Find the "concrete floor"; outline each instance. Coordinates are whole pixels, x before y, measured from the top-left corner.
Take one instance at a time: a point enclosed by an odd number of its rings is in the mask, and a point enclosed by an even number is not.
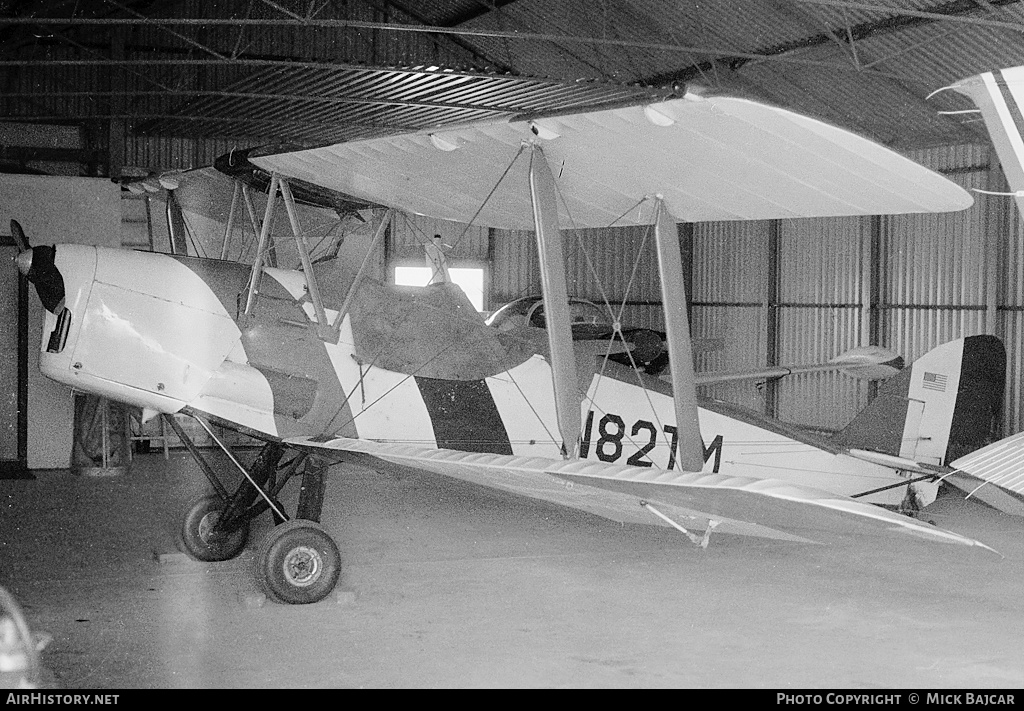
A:
[[[21,601],[32,627],[54,636],[42,659],[65,688],[266,687],[490,687],[1024,688],[1024,522],[957,498],[942,497],[925,514],[939,524],[985,541],[1006,556],[906,539],[862,538],[820,546],[717,535],[703,552],[669,529],[619,525],[599,518],[407,470],[333,469],[323,521],[338,542],[345,562],[338,593],[311,607],[262,603],[251,574],[252,551],[270,521],[259,521],[241,558],[223,564],[202,564],[174,554],[179,517],[187,499],[201,488],[201,475],[186,453],[172,453],[170,462],[155,454],[138,456],[130,474],[120,477],[75,477],[66,472],[41,472],[34,481],[0,481],[0,582]]]

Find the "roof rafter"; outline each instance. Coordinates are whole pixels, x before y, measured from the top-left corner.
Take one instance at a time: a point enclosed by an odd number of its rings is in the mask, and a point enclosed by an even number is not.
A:
[[[499,70],[508,73],[513,73],[514,69],[510,66],[481,51],[479,48],[457,36],[449,36],[449,41]],[[406,3],[395,0],[385,0],[385,5],[395,9],[409,17],[427,26],[431,24],[427,17],[413,8],[409,7]],[[457,19],[443,22],[442,25],[453,27],[467,20]],[[507,0],[502,4],[506,5],[510,4],[516,0]]]
[[[800,4],[819,5],[832,7],[885,12],[889,16],[883,19],[859,23],[848,28],[847,35],[851,42],[868,38],[879,34],[946,21],[1024,31],[1024,26],[1020,23],[989,20],[965,16],[982,11],[973,0],[953,0],[934,7],[941,12],[925,12],[905,10],[889,6],[870,5],[842,0],[793,0]],[[800,39],[762,48],[760,52],[760,58],[784,61],[784,55],[800,50],[820,46],[834,41],[833,32],[823,32]],[[692,80],[701,73],[696,66],[678,71],[647,77],[646,81],[653,84]],[[756,58],[735,52],[731,57],[724,56],[716,61],[725,62],[731,69],[738,69]],[[990,5],[1000,7],[1018,4],[1022,0],[990,0]],[[700,68],[711,70],[709,66]]]

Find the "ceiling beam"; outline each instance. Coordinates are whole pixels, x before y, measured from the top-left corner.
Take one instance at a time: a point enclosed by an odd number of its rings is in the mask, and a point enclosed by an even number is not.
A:
[[[852,42],[913,27],[925,26],[941,22],[952,21],[982,26],[994,26],[1024,32],[1024,24],[967,17],[968,14],[982,12],[974,0],[954,0],[934,6],[932,12],[911,11],[889,6],[868,5],[837,0],[794,0],[799,3],[823,5],[839,8],[885,11],[889,16],[882,19],[863,22],[843,29],[848,39]],[[699,67],[694,66],[677,71],[663,73],[646,77],[645,81],[654,85],[691,81],[697,78],[702,72],[713,70],[712,63],[722,63],[735,71],[756,58],[773,59],[781,62],[785,55],[798,50],[822,46],[835,41],[833,32],[823,32],[796,40],[762,48],[748,56],[742,53],[735,53],[730,57],[724,55]],[[990,6],[1001,7],[1017,4],[1022,0],[989,0]]]
[[[451,34],[462,36],[501,38],[520,41],[544,41],[561,44],[587,44],[614,47],[635,48],[676,53],[692,54],[696,53],[727,58],[729,62],[737,59],[773,61],[821,67],[829,69],[844,69],[839,64],[782,56],[784,52],[739,52],[706,47],[698,47],[667,43],[577,36],[561,34],[452,29],[434,26],[404,25],[360,21],[338,20],[320,20],[309,23],[315,26],[330,28],[342,27],[400,32]],[[301,26],[298,22],[290,20],[231,19],[160,18],[152,21],[160,24],[179,25],[260,26]],[[122,24],[133,25],[150,24],[134,18],[116,19],[82,20],[80,24],[111,25]],[[24,24],[31,23],[69,25],[63,20],[53,22],[42,20],[26,20]],[[246,63],[246,58],[225,58],[224,63],[235,64]],[[39,59],[35,63],[47,63],[47,59]],[[6,17],[0,24],[7,22]],[[15,18],[19,21],[25,18]]]
[[[511,5],[519,0],[478,0],[475,7],[449,16],[440,21],[441,24],[451,27],[456,27]]]
[[[107,98],[130,96],[204,97],[249,99],[263,101],[283,100],[328,105],[349,105],[396,106],[418,108],[445,108],[475,111],[483,111],[503,114],[515,114],[527,109],[511,107],[496,107],[480,104],[453,102],[436,102],[420,100],[406,100],[383,97],[377,98],[344,95],[320,96],[216,90],[195,90],[187,89],[92,91],[88,90],[48,90],[44,98],[82,98],[86,97]],[[40,97],[39,92],[3,92],[0,96],[0,100],[9,98]]]
[[[479,48],[457,36],[448,36],[448,41],[498,70],[507,73],[514,73],[514,68],[482,52]],[[394,0],[386,0],[385,5],[396,10],[401,13],[422,24],[428,26],[432,24],[428,18],[414,8],[408,7],[405,3]],[[461,23],[461,21],[450,22],[446,19],[440,23],[446,26],[453,26]],[[505,4],[509,4],[515,0],[506,0]],[[372,0],[364,0],[369,2]]]
[[[903,18],[911,18],[936,21],[947,21],[980,26],[1018,30],[1024,30],[1024,23],[1010,21],[992,20],[966,16],[970,13],[981,11],[988,13],[995,9],[1016,3],[1020,0],[989,0],[983,8],[974,0],[955,0],[935,5],[929,10],[917,10],[908,8],[840,0],[793,0],[798,3],[825,6],[837,9],[844,9],[874,12],[888,16],[892,19],[901,22]]]
[[[133,121],[171,121],[232,124],[247,123],[283,128],[316,129],[325,128],[338,130],[356,128],[379,131],[417,131],[421,126],[406,125],[384,126],[377,124],[358,123],[347,121],[311,121],[307,119],[269,119],[256,116],[239,116],[163,113],[124,112],[120,113],[107,112],[86,115],[74,120],[68,116],[55,114],[49,115],[18,116],[14,115],[0,117],[0,123],[5,122],[16,123],[28,121],[39,122],[56,122],[64,124],[75,125],[99,119],[113,119]]]

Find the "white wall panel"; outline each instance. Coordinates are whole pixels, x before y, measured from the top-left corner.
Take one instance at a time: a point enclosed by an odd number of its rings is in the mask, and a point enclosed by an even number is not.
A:
[[[77,243],[115,247],[120,245],[121,233],[120,188],[106,179],[13,175],[1,175],[0,180],[0,218],[6,226],[12,218],[20,221],[31,244]],[[72,444],[73,397],[70,389],[44,377],[39,370],[39,346],[43,338],[43,309],[33,289],[29,295],[28,356],[28,467],[32,469],[66,468],[69,464]],[[11,307],[16,306],[16,297],[4,301]]]

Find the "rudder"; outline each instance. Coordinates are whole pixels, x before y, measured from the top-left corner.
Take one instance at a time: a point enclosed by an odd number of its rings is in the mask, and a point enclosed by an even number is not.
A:
[[[842,447],[871,450],[923,463],[940,465],[977,449],[992,441],[1002,404],[1005,375],[1005,348],[996,336],[980,335],[950,341],[930,351],[880,387],[877,397],[834,437],[834,441]]]

